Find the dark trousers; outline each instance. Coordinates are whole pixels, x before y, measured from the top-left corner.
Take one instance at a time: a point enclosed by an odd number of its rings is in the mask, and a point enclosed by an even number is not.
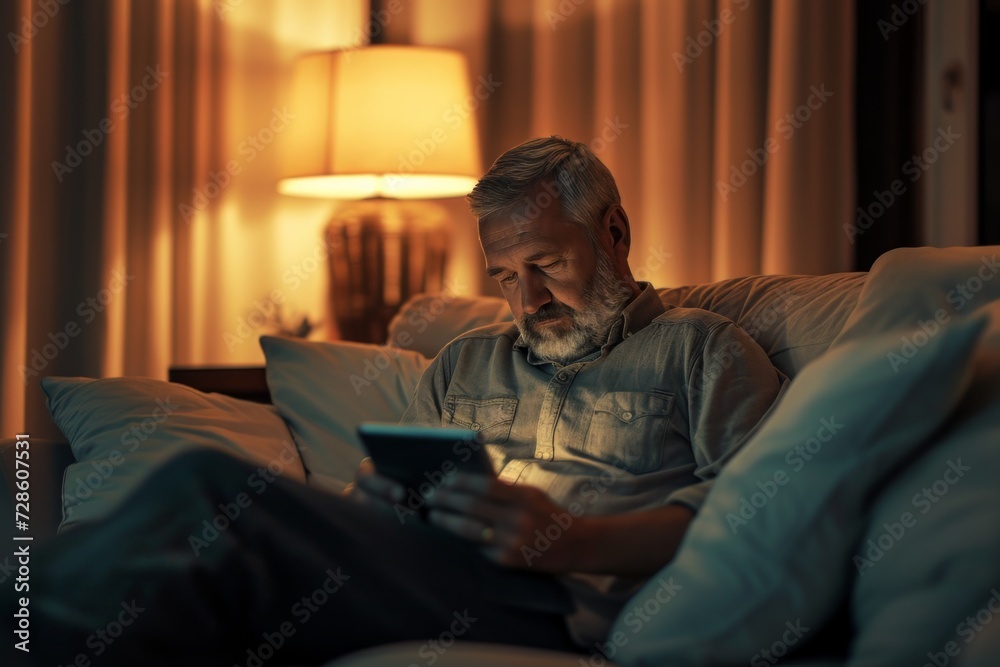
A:
[[[574,651],[563,617],[573,608],[565,589],[552,576],[495,567],[471,544],[410,519],[402,524],[394,515],[284,480],[264,481],[253,466],[221,453],[205,451],[181,455],[163,467],[106,520],[67,531],[40,549],[32,560],[30,665],[83,665],[81,654],[91,665],[247,666],[320,663],[354,650],[407,639],[425,642],[414,651],[413,664],[432,664],[455,640],[496,642]]]

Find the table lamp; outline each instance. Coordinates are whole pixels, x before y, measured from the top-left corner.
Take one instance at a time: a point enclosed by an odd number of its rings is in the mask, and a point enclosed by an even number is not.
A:
[[[331,312],[341,339],[383,343],[388,320],[413,293],[441,291],[448,244],[445,209],[429,202],[405,201],[464,196],[471,190],[481,172],[481,160],[468,69],[464,55],[453,50],[409,46],[383,45],[304,55],[296,62],[293,73],[292,110],[297,116],[288,131],[289,162],[277,187],[282,194],[346,201],[326,229],[329,263]]]

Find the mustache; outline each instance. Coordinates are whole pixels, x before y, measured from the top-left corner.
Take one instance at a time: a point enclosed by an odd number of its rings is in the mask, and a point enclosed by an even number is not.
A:
[[[522,325],[529,328],[537,324],[553,319],[561,317],[572,317],[576,312],[573,308],[561,303],[548,303],[541,307],[534,313],[528,314],[524,314],[521,319]]]

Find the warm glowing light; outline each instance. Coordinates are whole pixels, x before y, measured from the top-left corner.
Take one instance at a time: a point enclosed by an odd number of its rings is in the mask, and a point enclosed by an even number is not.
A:
[[[339,199],[378,197],[405,199],[465,196],[472,188],[481,172],[477,131],[472,111],[479,101],[472,95],[466,61],[461,53],[445,49],[403,46],[376,46],[306,55],[295,63],[291,112],[297,115],[289,130],[289,160],[278,188],[282,194]]]
[[[429,198],[441,198],[463,196],[470,192],[478,180],[474,177],[430,174],[414,175],[367,175],[336,175],[290,178],[280,181],[278,187],[280,193],[288,195],[351,200],[378,197],[406,199]]]

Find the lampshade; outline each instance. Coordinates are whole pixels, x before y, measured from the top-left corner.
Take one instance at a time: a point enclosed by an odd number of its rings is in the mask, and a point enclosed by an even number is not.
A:
[[[291,113],[296,114],[288,130],[289,161],[278,187],[282,194],[352,200],[373,197],[409,199],[463,196],[471,190],[482,170],[474,112],[480,101],[472,95],[466,59],[460,52],[435,48],[383,45],[349,50],[309,54],[299,59],[294,67]]]

